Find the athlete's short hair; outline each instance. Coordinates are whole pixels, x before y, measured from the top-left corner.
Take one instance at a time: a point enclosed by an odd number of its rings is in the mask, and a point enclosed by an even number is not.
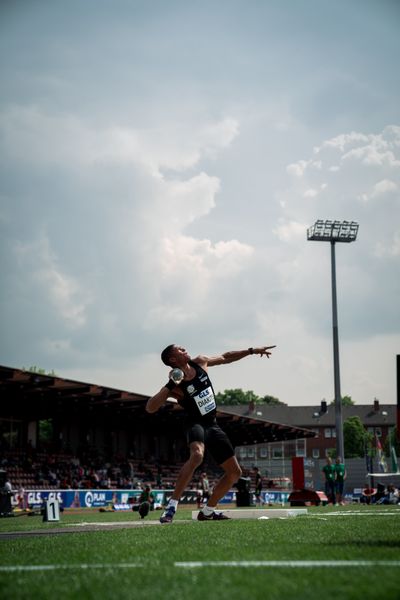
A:
[[[161,359],[163,363],[167,366],[172,366],[170,363],[170,358],[173,351],[175,347],[175,344],[171,344],[164,349],[161,354]]]

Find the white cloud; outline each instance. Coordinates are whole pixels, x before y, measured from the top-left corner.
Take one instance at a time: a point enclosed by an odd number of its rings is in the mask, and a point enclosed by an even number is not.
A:
[[[354,132],[346,134],[341,134],[323,142],[321,146],[314,148],[314,153],[318,154],[322,150],[326,148],[333,148],[343,153],[346,147],[353,144],[358,144],[368,142],[369,136],[360,133]]]
[[[300,196],[310,201],[318,201],[318,205],[309,205],[309,212],[324,209],[328,217],[341,219],[342,207],[347,218],[356,218],[361,206],[354,205],[355,213],[353,217],[346,214],[353,200],[361,200],[365,205],[370,199],[385,198],[400,190],[400,128],[396,126],[387,126],[378,134],[367,134],[355,132],[340,135],[325,141],[313,150],[320,160],[302,159],[296,163],[288,164],[287,171],[298,176],[292,181],[292,187],[281,205],[293,216],[304,210],[304,206],[295,207]],[[323,200],[320,191],[325,191]],[[292,201],[287,201],[290,196]]]
[[[310,163],[310,161],[303,160],[299,160],[297,163],[293,163],[289,165],[286,167],[286,171],[291,175],[295,175],[297,177],[302,177],[303,174],[307,167]]]
[[[301,160],[296,163],[289,164],[286,168],[286,171],[291,175],[293,175],[297,177],[302,177],[307,167],[310,165],[312,161],[309,161]]]
[[[320,188],[310,188],[304,191],[303,196],[305,198],[314,198],[316,197],[328,187],[328,183],[321,183],[319,187]]]
[[[274,228],[273,232],[281,241],[286,242],[298,241],[300,239],[305,239],[305,233],[307,226],[303,223],[295,221],[285,221],[281,219],[278,226]]]
[[[388,179],[383,179],[374,184],[371,188],[369,192],[364,192],[359,195],[359,199],[363,202],[367,202],[378,198],[382,200],[389,194],[395,192],[399,189],[399,185],[393,181]]]
[[[40,287],[45,298],[49,298],[54,308],[69,327],[80,328],[86,323],[88,306],[91,302],[91,298],[74,277],[65,274],[57,263],[57,259],[50,247],[47,236],[43,236],[33,243],[17,243],[16,248],[17,258],[20,264],[29,269],[29,277]]]
[[[174,228],[178,230],[192,222],[196,219],[209,213],[215,206],[215,197],[220,189],[220,180],[216,177],[210,176],[202,172],[186,180],[168,179],[162,178],[159,185],[157,195],[154,199],[155,204],[154,209],[157,214],[157,220],[164,223],[166,229]],[[148,211],[148,203],[142,207],[147,214]],[[155,214],[151,212],[151,218],[154,223]]]
[[[316,197],[319,193],[319,190],[310,188],[311,189],[307,189],[303,194],[303,197],[306,198],[312,198]]]
[[[323,165],[321,160],[315,160],[309,159],[311,160],[301,160],[295,163],[289,164],[286,168],[287,173],[296,177],[302,177],[308,169],[321,170]]]
[[[314,154],[323,155],[325,151],[333,150],[339,158],[341,162],[348,161],[357,161],[369,166],[379,166],[400,167],[400,161],[396,156],[396,151],[400,144],[400,128],[396,126],[388,126],[379,134],[366,134],[355,132],[340,135],[325,141],[318,147],[314,148]],[[334,166],[330,166],[332,171]]]
[[[239,124],[235,118],[227,117],[218,122],[206,124],[204,127],[199,129],[198,138],[201,146],[207,154],[215,155],[216,150],[228,147],[239,134]]]
[[[385,194],[389,192],[395,191],[398,189],[398,185],[394,182],[385,178],[374,185],[372,192],[371,197],[377,197]]]
[[[141,165],[153,175],[160,178],[162,170],[169,169],[183,171],[197,165],[201,157],[208,156],[215,157],[218,151],[229,146],[238,134],[240,124],[234,119],[228,116],[217,122],[175,124],[153,129],[142,129],[117,126],[103,127],[90,126],[75,116],[64,114],[47,113],[37,107],[15,106],[4,110],[0,115],[0,130],[3,140],[3,150],[9,157],[33,164],[69,166],[101,163]]]
[[[355,148],[342,155],[342,161],[351,160],[360,161],[366,165],[373,166],[382,166],[386,165],[396,167],[400,167],[400,161],[396,160],[393,152],[384,149],[380,144],[371,143],[363,147]]]
[[[159,246],[159,302],[152,306],[146,322],[146,328],[155,329],[167,321],[171,327],[175,323],[182,323],[207,313],[211,298],[218,298],[220,289],[224,286],[230,284],[247,265],[253,254],[253,248],[235,240],[213,244],[208,240],[199,240],[183,235],[163,238]],[[170,298],[169,289],[174,293]]]
[[[167,123],[163,128],[143,130],[115,127],[89,127],[85,122],[63,115],[52,116],[36,109],[15,108],[0,117],[0,128],[7,133],[3,145],[10,159],[24,160],[32,169],[43,168],[50,173],[55,164],[58,169],[73,170],[79,181],[84,172],[90,196],[82,198],[83,205],[92,217],[93,226],[88,239],[78,239],[85,252],[89,242],[100,249],[100,255],[95,258],[89,274],[86,270],[92,262],[79,269],[79,276],[67,276],[66,264],[59,264],[54,247],[58,240],[45,236],[20,244],[19,253],[22,261],[29,255],[35,258],[34,276],[61,317],[70,326],[96,330],[96,338],[106,337],[118,343],[122,325],[157,333],[197,319],[209,309],[247,266],[253,254],[253,248],[234,239],[212,242],[208,239],[197,239],[184,232],[190,224],[212,211],[221,183],[218,177],[209,175],[203,170],[186,176],[185,169],[192,169],[204,158],[215,158],[218,151],[227,148],[238,134],[238,122],[228,117],[216,122]],[[49,353],[53,347],[71,356],[73,346],[58,343],[58,337],[44,345]],[[104,239],[96,231],[96,225],[101,223]],[[72,200],[74,205],[79,206],[79,197]],[[95,298],[89,314],[87,306]],[[108,253],[104,247],[112,242]],[[113,174],[116,168],[120,181]],[[116,273],[124,271],[122,279]]]
[[[400,229],[399,231],[395,231],[389,241],[380,241],[375,244],[375,248],[374,253],[376,257],[383,258],[389,258],[400,257]]]

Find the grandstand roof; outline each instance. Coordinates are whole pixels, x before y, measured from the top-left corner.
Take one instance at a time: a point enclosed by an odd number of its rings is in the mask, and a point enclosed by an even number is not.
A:
[[[0,365],[0,418],[10,418],[31,421],[58,417],[63,413],[76,413],[81,419],[85,416],[100,416],[107,419],[108,415],[126,425],[134,421],[136,429],[139,423],[143,431],[150,431],[155,435],[160,431],[169,431],[172,437],[179,430],[184,414],[176,402],[170,402],[156,414],[149,415],[144,409],[149,396],[99,385],[65,379],[57,376],[42,374]],[[314,437],[315,433],[305,428],[284,424],[252,415],[231,414],[223,409],[218,409],[217,416],[219,422],[229,436],[234,445],[240,445]]]

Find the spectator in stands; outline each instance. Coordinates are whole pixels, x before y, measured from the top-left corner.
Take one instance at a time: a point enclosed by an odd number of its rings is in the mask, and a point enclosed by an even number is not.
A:
[[[208,477],[206,472],[202,472],[200,478],[200,487],[202,495],[202,501],[203,503],[207,503],[210,496],[210,485]]]
[[[44,474],[40,466],[38,464],[37,469],[34,474],[34,477],[37,484],[42,486],[43,484],[44,486]]]
[[[99,477],[95,470],[93,468],[90,470],[89,477],[89,478],[91,485],[92,488],[97,488],[99,485]]]
[[[255,496],[256,506],[260,506],[261,507],[263,503],[262,498],[262,476],[258,467],[254,467],[255,475]]]
[[[209,367],[232,363],[250,355],[269,356],[271,347],[264,346],[245,350],[228,352],[214,357],[199,356],[193,360],[184,348],[173,344],[164,349],[160,357],[164,364],[172,368],[169,381],[147,403],[146,409],[150,414],[158,411],[167,401],[169,397],[174,398],[186,412],[188,425],[186,433],[190,451],[190,458],[183,466],[178,476],[174,491],[166,509],[160,519],[161,523],[172,523],[180,497],[192,478],[194,471],[202,464],[206,445],[216,462],[224,469],[224,474],[217,483],[207,503],[198,514],[199,521],[227,519],[226,515],[216,510],[217,503],[235,483],[241,475],[241,469],[237,461],[231,442],[216,422],[216,405],[214,391],[207,371]],[[179,376],[173,380],[174,372]]]
[[[59,485],[59,479],[58,479],[56,474],[53,470],[49,470],[48,473],[48,481],[50,486],[54,486],[58,487]]]
[[[111,489],[112,485],[111,484],[111,479],[105,474],[103,474],[103,476],[100,482],[100,487],[103,489]]]
[[[335,483],[335,467],[332,463],[331,457],[327,456],[326,460],[326,464],[322,470],[325,476],[325,492],[328,498],[328,501],[334,505],[336,504]]]
[[[63,489],[70,489],[71,487],[71,485],[69,483],[67,478],[65,477],[63,477],[60,481],[60,488]]]

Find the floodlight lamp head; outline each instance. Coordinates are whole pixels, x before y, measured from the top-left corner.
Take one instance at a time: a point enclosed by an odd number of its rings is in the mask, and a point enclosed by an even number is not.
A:
[[[356,241],[359,225],[356,221],[347,221],[317,220],[307,231],[307,237],[308,241],[326,241],[334,243],[335,242],[351,242]]]

